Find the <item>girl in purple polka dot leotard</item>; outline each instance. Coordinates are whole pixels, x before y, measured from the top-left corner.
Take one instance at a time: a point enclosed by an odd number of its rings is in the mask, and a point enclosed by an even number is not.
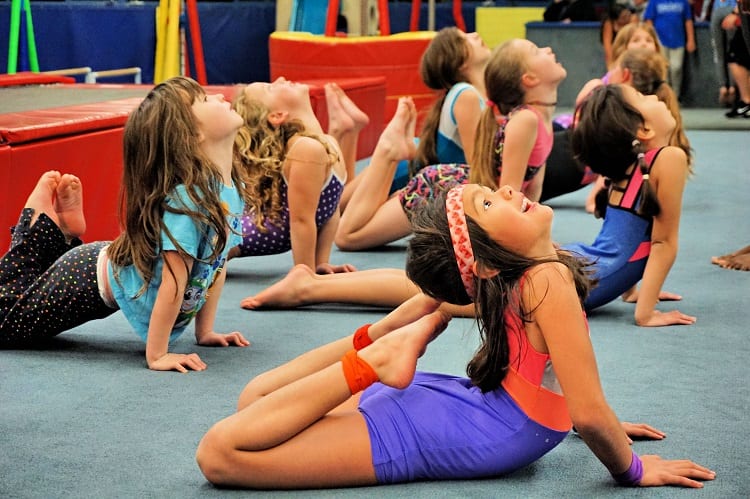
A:
[[[249,202],[243,217],[243,239],[241,244],[231,250],[230,257],[242,257],[284,253],[291,250],[295,265],[303,264],[320,273],[346,272],[356,270],[350,265],[332,265],[329,261],[334,235],[340,219],[339,204],[347,177],[345,157],[337,140],[331,135],[325,134],[312,108],[307,85],[294,83],[281,78],[271,83],[256,82],[245,87],[234,101],[233,107],[245,120],[235,142],[235,153],[248,176]],[[329,112],[346,112],[343,108],[332,108],[329,104]],[[327,88],[327,99],[337,99]],[[332,116],[331,122],[340,121],[341,116]]]
[[[232,163],[232,142],[243,121],[220,95],[206,96],[205,91],[190,78],[176,77],[156,86],[130,116],[124,130],[123,206],[122,233],[115,241],[83,244],[79,238],[85,230],[81,181],[74,175],[50,171],[43,174],[30,195],[15,226],[9,251],[0,260],[0,347],[31,345],[91,320],[102,318],[121,310],[137,334],[144,340],[147,365],[152,370],[203,370],[207,365],[195,354],[170,354],[169,345],[196,318],[195,336],[198,345],[249,345],[239,331],[224,335],[213,331],[216,304],[224,279],[223,267],[229,249],[240,241],[240,215],[244,209],[243,170]]]

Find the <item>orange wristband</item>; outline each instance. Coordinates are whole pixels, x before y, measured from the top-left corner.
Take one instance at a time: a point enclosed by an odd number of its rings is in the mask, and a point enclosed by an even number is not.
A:
[[[354,349],[358,351],[368,346],[373,343],[372,339],[368,335],[370,324],[365,324],[356,330],[353,337],[353,343]]]
[[[379,380],[378,376],[369,364],[358,356],[356,350],[350,350],[341,359],[344,376],[352,394],[360,392]]]

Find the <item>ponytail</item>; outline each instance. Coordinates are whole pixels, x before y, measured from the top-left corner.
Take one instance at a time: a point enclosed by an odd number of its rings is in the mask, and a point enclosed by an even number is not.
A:
[[[636,166],[639,168],[642,175],[642,183],[640,189],[640,201],[637,211],[639,215],[655,217],[660,213],[660,206],[656,195],[650,183],[650,166],[646,163],[644,153],[640,143],[637,139],[633,141],[633,148],[637,155],[637,162]]]

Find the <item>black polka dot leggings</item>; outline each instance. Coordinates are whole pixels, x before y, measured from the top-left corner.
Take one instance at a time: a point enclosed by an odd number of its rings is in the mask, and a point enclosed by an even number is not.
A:
[[[31,344],[36,340],[50,337],[94,319],[106,317],[116,311],[105,304],[99,294],[97,278],[97,259],[99,251],[108,243],[102,242],[83,244],[78,240],[68,243],[58,226],[46,214],[41,214],[34,225],[29,225],[34,210],[26,208],[22,212],[18,225],[14,227],[11,248],[0,260],[0,346]]]

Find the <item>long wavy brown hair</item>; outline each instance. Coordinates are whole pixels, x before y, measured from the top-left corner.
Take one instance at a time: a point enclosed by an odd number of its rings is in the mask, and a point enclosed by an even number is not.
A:
[[[162,233],[172,241],[182,257],[189,256],[174,238],[164,221],[164,212],[189,215],[195,223],[213,242],[209,259],[217,258],[225,248],[228,238],[227,211],[220,198],[223,181],[221,171],[203,152],[199,144],[200,131],[191,107],[196,100],[204,98],[205,92],[192,78],[176,77],[156,86],[130,115],[125,125],[123,146],[124,166],[119,201],[119,217],[123,232],[108,247],[108,256],[114,267],[116,278],[119,269],[132,264],[144,281],[143,292],[154,277],[155,264],[162,250]],[[184,185],[188,199],[197,209],[186,206],[168,206],[168,202],[176,187]],[[235,163],[231,177],[238,189],[243,189],[243,172]],[[168,263],[169,272],[175,273]]]

